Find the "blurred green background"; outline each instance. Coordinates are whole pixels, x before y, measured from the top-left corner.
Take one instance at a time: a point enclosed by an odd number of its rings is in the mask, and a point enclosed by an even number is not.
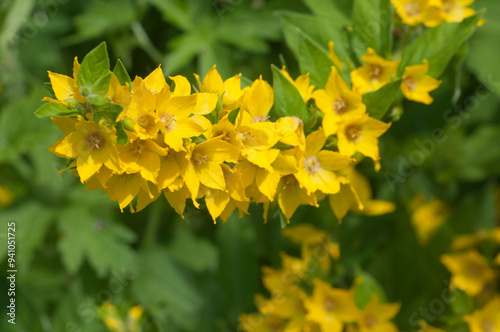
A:
[[[97,310],[107,300],[123,312],[138,304],[146,310],[142,322],[143,331],[237,331],[239,313],[255,311],[253,295],[264,292],[260,279],[260,266],[278,266],[280,249],[298,253],[298,249],[281,236],[279,215],[274,212],[268,224],[262,224],[262,207],[252,207],[252,215],[238,221],[236,214],[225,224],[214,225],[205,209],[188,208],[183,221],[162,198],[138,214],[120,213],[118,206],[96,192],[89,192],[69,173],[57,174],[66,163],[46,150],[61,134],[49,119],[36,119],[33,114],[48,93],[42,83],[48,81],[47,70],[70,75],[74,56],[80,58],[102,41],[107,41],[111,59],[121,59],[132,76],[145,76],[160,64],[166,75],[183,74],[193,82],[192,72],[203,76],[214,63],[224,79],[239,72],[253,80],[261,74],[271,81],[270,63],[280,66],[285,62],[294,77],[298,73],[297,64],[285,43],[277,12],[285,10],[329,16],[317,3],[332,5],[334,1],[240,0],[111,0],[3,0],[0,4],[0,272],[0,331],[107,331]],[[292,224],[307,221],[333,233],[341,243],[343,272],[349,280],[354,266],[361,266],[378,280],[392,301],[402,301],[403,307],[396,320],[402,331],[411,328],[410,315],[439,296],[449,275],[439,261],[454,235],[499,225],[497,188],[500,171],[500,21],[500,3],[496,0],[477,0],[475,8],[487,7],[486,23],[460,51],[444,74],[442,87],[434,93],[435,103],[427,107],[410,102],[404,104],[404,114],[381,139],[382,169],[376,174],[369,163],[360,167],[369,176],[377,197],[397,202],[396,213],[372,218],[349,215],[340,226],[326,204],[317,209],[302,206],[292,220]],[[428,198],[439,198],[451,206],[452,215],[427,246],[420,246],[410,223],[409,202],[419,193]],[[9,221],[16,221],[17,253],[17,316],[15,329],[6,321],[6,232]],[[335,1],[338,12],[350,15],[350,0]],[[432,140],[432,131],[442,129],[447,137],[439,142]],[[411,164],[419,150],[423,163]]]

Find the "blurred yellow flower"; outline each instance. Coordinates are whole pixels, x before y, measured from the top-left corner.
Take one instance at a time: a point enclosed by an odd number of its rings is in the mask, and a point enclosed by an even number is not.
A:
[[[398,303],[393,303],[381,304],[377,295],[374,294],[372,300],[368,303],[364,309],[358,312],[356,320],[360,332],[398,332],[397,328],[390,320],[396,316],[400,309],[401,305]]]
[[[425,245],[429,240],[438,230],[448,217],[450,214],[450,209],[447,204],[435,198],[425,202],[422,195],[417,195],[410,204],[410,208],[412,211],[411,222],[415,230],[420,243]]]
[[[475,250],[473,248],[465,253],[449,254],[441,256],[441,261],[452,274],[451,281],[451,287],[456,287],[464,291],[471,296],[475,296],[482,292],[486,284],[494,279],[496,275],[495,271],[488,266],[486,259]]]
[[[445,332],[444,330],[428,325],[426,321],[422,320],[420,322],[419,320],[419,325],[420,329],[416,332]]]
[[[339,289],[333,288],[328,284],[318,279],[314,279],[314,288],[312,297],[305,299],[304,304],[308,312],[306,316],[307,319],[317,323],[320,325],[323,331],[334,332],[342,332],[345,323],[354,321],[358,315],[358,310],[354,302],[353,296],[353,292],[350,290]]]
[[[0,185],[0,208],[5,208],[12,204],[14,200],[15,197],[13,193],[8,187]]]
[[[464,319],[468,324],[469,328],[471,332],[496,332],[500,331],[500,295],[497,295],[485,305],[482,309],[478,310],[471,314],[464,317]]]

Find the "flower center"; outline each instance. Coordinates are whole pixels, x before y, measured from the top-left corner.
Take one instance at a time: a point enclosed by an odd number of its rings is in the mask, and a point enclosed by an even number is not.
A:
[[[369,74],[372,79],[377,79],[381,76],[383,72],[383,68],[381,66],[377,65],[371,65]]]
[[[320,169],[321,166],[316,156],[308,156],[310,157],[306,157],[304,161],[304,166],[306,170],[309,174],[312,174],[316,172]]]
[[[408,18],[411,18],[418,17],[420,13],[420,6],[418,3],[414,2],[410,2],[404,6],[404,11]]]
[[[283,190],[294,191],[296,186],[297,182],[294,176],[293,175],[289,175],[283,178],[284,183],[282,187]]]
[[[238,137],[243,141],[249,142],[253,142],[254,139],[252,138],[254,137],[253,133],[246,131],[242,133],[238,133]]]
[[[174,115],[171,115],[167,113],[164,113],[159,115],[160,120],[161,120],[164,125],[166,132],[168,132],[174,129],[176,125],[176,120]]]
[[[475,276],[476,277],[480,276],[482,271],[481,267],[478,264],[472,263],[469,266],[468,271],[471,276]]]
[[[90,133],[86,136],[86,143],[88,147],[91,151],[97,150],[101,150],[105,145],[106,141],[103,135],[100,131],[96,130],[95,131],[88,132]]]
[[[208,162],[208,157],[199,153],[195,153],[193,157],[194,161],[199,165],[203,165],[201,164]]]
[[[453,12],[455,10],[457,10],[461,9],[460,5],[455,1],[451,0],[453,1],[444,1],[443,4],[443,12],[447,14],[449,14]]]
[[[325,310],[330,312],[333,311],[337,308],[337,305],[334,300],[330,298],[326,298],[323,303],[323,306]]]
[[[481,327],[484,332],[494,332],[495,330],[495,326],[490,320],[486,320],[482,322]]]
[[[261,115],[263,116],[260,116],[253,118],[251,122],[254,123],[262,122],[266,122],[269,118],[269,116]]]
[[[417,83],[414,78],[410,76],[411,77],[406,77],[403,82],[407,87],[409,90],[410,91],[414,91],[417,87],[418,84]]]
[[[348,109],[348,107],[347,103],[342,97],[338,97],[333,103],[333,108],[336,114],[341,114],[345,113]]]
[[[377,322],[376,318],[371,315],[367,315],[364,320],[366,326],[371,329],[376,327],[377,323]]]
[[[348,140],[353,142],[357,142],[362,136],[362,131],[359,125],[353,124],[354,125],[350,125],[345,128],[345,134]]]

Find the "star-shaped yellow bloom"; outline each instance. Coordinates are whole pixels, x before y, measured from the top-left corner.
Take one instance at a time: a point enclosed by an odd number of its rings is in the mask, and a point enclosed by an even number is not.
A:
[[[472,249],[466,252],[462,253],[444,255],[441,257],[441,261],[452,274],[451,283],[451,287],[456,287],[464,291],[471,296],[476,296],[484,289],[485,285],[495,278],[496,274],[488,265],[485,258],[479,254],[476,250]]]
[[[314,279],[314,288],[312,297],[305,300],[304,305],[308,312],[306,316],[307,319],[317,323],[320,325],[323,331],[336,332],[342,332],[345,322],[351,322],[355,320],[358,314],[358,310],[353,299],[353,292],[350,290],[339,289],[333,288],[328,284],[318,279]]]
[[[401,306],[399,303],[393,303],[381,304],[377,295],[373,295],[372,299],[363,310],[358,313],[357,320],[360,332],[398,332],[397,328],[390,320],[394,318],[399,311]]]
[[[357,91],[362,94],[377,90],[386,84],[391,82],[393,77],[395,77],[397,73],[397,69],[399,65],[400,61],[390,61],[378,56],[372,48],[368,48],[367,53],[362,58],[362,60],[366,65],[352,71],[351,75],[353,90]]]
[[[469,328],[471,332],[495,332],[500,331],[500,296],[498,295],[491,300],[481,309],[476,311],[470,315],[465,316],[464,319],[468,324]]]
[[[405,72],[403,76],[403,81],[401,87],[403,93],[407,99],[426,104],[430,104],[433,102],[433,98],[428,93],[440,87],[441,81],[437,80],[426,74],[427,74],[429,67],[428,61],[424,59],[424,64],[411,66],[405,68]]]
[[[337,67],[332,67],[330,75],[324,90],[322,89],[314,91],[313,97],[315,100],[316,105],[325,115],[323,121],[323,127],[327,136],[329,136],[336,133],[338,124],[342,120],[347,118],[360,116],[365,113],[366,107],[362,102],[362,98],[360,93],[350,90],[348,86],[338,72]]]
[[[433,0],[391,0],[392,3],[401,19],[402,19],[403,23],[413,26],[423,23],[429,27],[434,27],[438,25],[443,22],[441,11],[442,10],[435,5],[437,1]]]
[[[352,156],[355,152],[359,152],[375,161],[377,164],[380,158],[379,155],[378,139],[382,134],[386,132],[391,125],[391,123],[386,123],[372,118],[367,115],[358,118],[348,119],[340,124],[337,135],[338,137],[338,149],[341,154],[347,156]]]
[[[319,190],[326,194],[333,194],[339,192],[340,188],[340,182],[337,175],[333,172],[344,168],[351,164],[353,160],[337,152],[322,149],[326,141],[326,136],[321,128],[307,136],[304,152],[298,156],[298,171],[294,174],[301,186],[308,190],[309,195]]]

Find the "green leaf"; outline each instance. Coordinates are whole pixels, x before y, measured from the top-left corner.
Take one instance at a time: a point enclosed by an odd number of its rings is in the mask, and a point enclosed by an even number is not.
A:
[[[437,27],[428,30],[405,49],[402,56],[402,60],[398,69],[398,76],[404,73],[405,67],[413,65],[422,64],[424,59],[429,60],[429,70],[428,75],[436,78],[440,77],[453,56],[464,42],[469,39],[476,30],[478,22],[481,18],[483,14],[479,13],[466,19],[460,23],[446,23],[442,24]]]
[[[172,325],[176,327],[181,327],[185,330],[191,331],[195,330],[198,314],[203,303],[201,296],[190,280],[189,273],[176,264],[167,249],[157,246],[140,254],[139,261],[139,269],[140,273],[134,280],[132,286],[132,292],[135,298],[153,317],[157,323],[168,327],[168,331],[173,330]]]
[[[66,268],[71,273],[76,273],[86,258],[96,272],[98,276],[103,277],[112,269],[121,270],[125,269],[129,270],[135,266],[135,253],[128,244],[135,240],[136,234],[121,225],[109,220],[103,220],[93,214],[84,206],[77,206],[73,205],[61,212],[58,222],[58,227],[61,233],[61,239],[58,244],[59,250],[62,256],[62,261]]]
[[[329,41],[334,41],[335,45],[335,52],[341,60],[349,67],[353,66],[350,57],[350,46],[349,35],[346,29],[336,21],[331,20],[326,18],[303,14],[288,12],[281,12],[279,15],[284,32],[287,44],[290,48],[297,58],[299,58],[299,48],[303,33],[326,49]]]
[[[368,114],[373,118],[378,119],[382,119],[385,114],[389,109],[399,92],[402,80],[398,80],[387,84],[375,91],[367,93],[363,95],[363,103],[366,105]]]
[[[124,127],[122,120],[122,121],[116,123],[116,127],[115,125],[116,130],[117,140],[117,144],[123,146],[129,143],[129,137]]]
[[[330,18],[331,20],[343,25],[349,25],[351,22],[346,13],[339,9],[346,9],[347,12],[350,6],[352,6],[351,0],[337,0],[333,1],[327,0],[303,0],[304,4],[317,16],[322,16]],[[341,2],[345,2],[342,5]]]
[[[106,104],[98,106],[94,105],[92,105],[92,107],[94,111],[94,120],[97,122],[102,119],[108,123],[111,124],[115,124],[117,118],[119,114],[123,111],[123,107],[122,106],[108,101]]]
[[[274,111],[279,117],[292,116],[300,118],[304,123],[307,122],[308,115],[308,111],[301,95],[293,83],[282,73],[280,69],[273,65],[272,65],[274,96]]]
[[[47,102],[38,108],[34,113],[36,117],[40,118],[56,116],[60,117],[69,116],[74,116],[78,114],[81,114],[81,112],[76,110],[71,110],[59,104],[51,102]]]
[[[374,295],[378,296],[380,302],[386,302],[386,297],[385,293],[383,289],[376,279],[368,273],[358,268],[356,272],[356,277],[360,279],[360,282],[357,286],[354,293],[354,300],[356,304],[359,309],[363,309],[372,299]]]
[[[315,85],[318,88],[324,88],[331,71],[331,67],[335,65],[325,50],[318,45],[309,37],[301,32],[301,38],[299,46],[299,64],[302,74],[310,73],[311,84]]]
[[[360,59],[366,52],[368,47],[373,48],[378,55],[385,57],[390,55],[392,50],[392,22],[393,10],[389,0],[355,0],[353,12],[353,38],[354,50]]]
[[[195,237],[192,233],[185,229],[182,228],[178,230],[173,238],[173,241],[168,248],[168,251],[174,259],[183,265],[197,272],[210,271],[216,271],[218,264],[218,253],[216,247],[210,242],[205,239]]]
[[[127,82],[129,85],[129,91],[133,90],[132,89],[132,84],[131,79],[128,73],[121,60],[118,59],[113,70],[113,72],[122,86],[125,86]]]
[[[103,97],[108,91],[111,77],[110,70],[110,65],[106,45],[104,41],[86,55],[79,69],[77,77],[78,87],[79,85],[81,93],[84,97],[93,96],[99,96]]]

